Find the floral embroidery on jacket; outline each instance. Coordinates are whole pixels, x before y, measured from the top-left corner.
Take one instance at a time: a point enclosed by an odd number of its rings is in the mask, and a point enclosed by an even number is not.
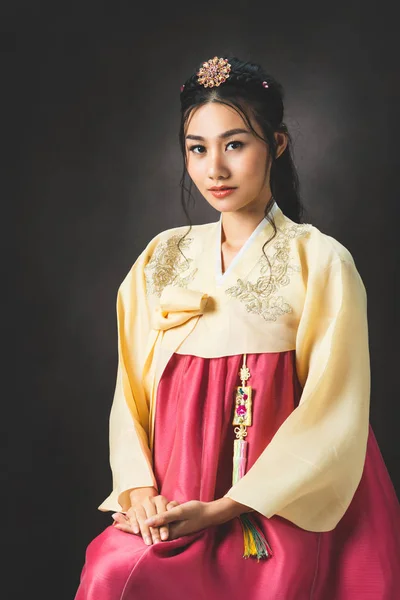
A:
[[[279,316],[292,312],[292,308],[284,298],[276,294],[277,290],[289,284],[291,273],[300,271],[300,266],[290,263],[290,241],[295,238],[307,234],[311,229],[311,224],[294,224],[282,229],[279,229],[273,246],[276,250],[272,257],[269,256],[270,266],[263,252],[259,260],[261,274],[255,283],[246,280],[238,279],[236,285],[227,289],[226,293],[244,303],[247,311],[251,313],[258,314],[266,321],[276,321]]]
[[[170,284],[175,286],[186,287],[193,278],[197,271],[197,268],[183,276],[190,269],[193,259],[186,258],[182,255],[181,251],[187,250],[194,238],[188,238],[182,239],[179,250],[178,243],[182,236],[180,235],[174,235],[157,246],[150,260],[144,268],[146,283],[146,293],[160,296],[165,286]]]

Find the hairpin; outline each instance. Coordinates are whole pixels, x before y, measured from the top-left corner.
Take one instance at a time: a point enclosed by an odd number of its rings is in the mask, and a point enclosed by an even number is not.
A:
[[[205,62],[197,73],[198,77],[198,82],[206,87],[211,87],[218,86],[229,78],[229,74],[231,70],[231,66],[226,59],[215,57]]]
[[[215,86],[217,87],[228,79],[231,71],[231,66],[227,60],[227,59],[215,57],[204,62],[200,70],[196,73],[198,77],[197,82],[206,88],[209,87],[211,88]],[[264,88],[268,88],[269,86],[267,81],[263,81],[262,84]],[[185,87],[184,83],[180,88],[180,92],[182,93]]]

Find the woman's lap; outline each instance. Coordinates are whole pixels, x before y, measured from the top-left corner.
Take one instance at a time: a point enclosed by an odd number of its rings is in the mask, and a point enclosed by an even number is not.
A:
[[[85,564],[82,571],[80,585],[75,600],[120,600],[122,594],[130,573],[141,557],[149,548],[144,542],[141,536],[125,533],[110,525],[104,531],[91,541],[86,550]]]

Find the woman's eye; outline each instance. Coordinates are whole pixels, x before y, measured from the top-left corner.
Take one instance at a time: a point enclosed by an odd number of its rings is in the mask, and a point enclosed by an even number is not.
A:
[[[205,147],[201,145],[194,145],[189,148],[189,151],[199,154],[203,154],[205,152],[203,152]],[[240,147],[244,146],[244,143],[240,141],[232,141],[227,144],[227,147],[233,144],[236,145],[238,145]],[[196,148],[197,150],[199,148],[203,150],[200,152],[196,152]]]
[[[194,149],[199,148],[203,148],[204,150],[204,146],[198,145],[194,145],[196,146],[192,146],[189,148],[189,152],[190,151],[194,153],[199,153],[194,151],[196,150]]]
[[[233,142],[229,142],[228,146],[232,144],[238,144],[240,148],[241,147],[244,145],[242,142],[238,141],[231,141]]]

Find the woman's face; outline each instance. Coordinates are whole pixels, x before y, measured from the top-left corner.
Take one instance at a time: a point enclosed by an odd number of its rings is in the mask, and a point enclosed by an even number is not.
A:
[[[194,110],[188,121],[185,138],[188,173],[195,185],[210,205],[220,212],[251,211],[263,211],[271,196],[269,180],[271,162],[267,144],[255,136],[234,108],[215,102],[203,105]],[[234,187],[234,191],[224,198],[216,198],[209,189],[215,186]],[[261,128],[251,116],[250,121],[255,130],[262,136]],[[282,152],[286,144],[286,140],[282,148],[278,148],[278,154]],[[234,133],[238,128],[242,131]]]

